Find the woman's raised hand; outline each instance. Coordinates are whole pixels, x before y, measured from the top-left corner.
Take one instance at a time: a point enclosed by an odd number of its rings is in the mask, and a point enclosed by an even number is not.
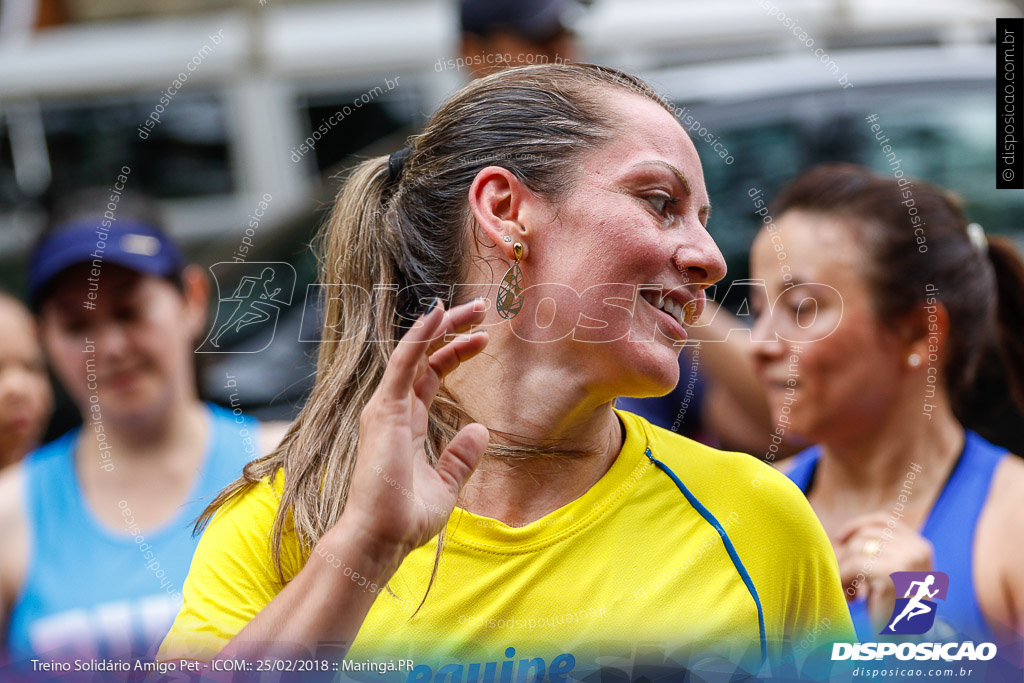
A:
[[[488,441],[488,431],[482,424],[470,424],[461,429],[444,450],[436,466],[429,465],[424,448],[427,436],[428,410],[444,377],[484,349],[489,339],[485,330],[467,333],[471,326],[484,320],[485,302],[479,298],[446,311],[439,298],[402,338],[390,358],[381,381],[361,413],[358,454],[348,498],[341,522],[371,556],[394,571],[404,556],[436,535],[448,520],[459,493],[479,463]]]
[[[318,541],[316,553],[330,561],[310,561],[235,637],[218,655],[219,659],[252,659],[268,657],[306,657],[323,642],[348,644],[354,640],[381,587],[386,584],[407,554],[436,535],[447,521],[459,493],[478,464],[488,441],[488,430],[478,423],[465,426],[448,444],[434,468],[427,461],[425,451],[428,409],[444,377],[487,345],[487,332],[467,334],[472,325],[483,321],[485,304],[477,299],[446,312],[440,301],[416,321],[394,350],[380,382],[361,413],[358,453],[346,506],[339,522]]]
[[[915,529],[901,521],[891,519],[891,512],[878,512],[863,515],[850,520],[841,530],[834,545],[843,585],[849,599],[859,595],[866,595],[869,613],[875,626],[880,630],[889,622],[896,599],[904,596],[896,595],[890,574],[896,571],[931,571],[933,567],[933,548],[931,543]]]

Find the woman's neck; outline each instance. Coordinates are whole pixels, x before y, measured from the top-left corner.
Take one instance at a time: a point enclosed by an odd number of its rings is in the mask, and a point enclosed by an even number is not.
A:
[[[947,397],[937,398],[935,410],[924,415],[919,406],[903,403],[902,409],[890,411],[883,422],[862,430],[857,438],[826,439],[821,442],[822,457],[817,468],[811,500],[816,509],[844,511],[845,517],[892,508],[902,495],[906,496],[907,521],[913,525],[922,524],[963,449],[964,431],[953,414]],[[908,481],[913,482],[910,494],[904,493]]]
[[[88,465],[110,463],[108,467],[99,467],[109,473],[105,478],[109,481],[133,480],[139,477],[153,476],[153,472],[191,468],[202,457],[208,431],[204,405],[195,397],[175,401],[148,420],[136,418],[122,420],[108,413],[97,422],[93,421],[88,413],[79,435],[76,451],[80,464],[91,470]]]
[[[450,377],[445,382],[461,404],[468,407],[473,419],[492,429],[492,443],[503,440],[498,432],[505,432],[524,442],[555,448],[565,454],[519,459],[485,457],[462,493],[460,506],[474,513],[510,524],[521,525],[534,521],[583,495],[610,469],[623,445],[622,427],[612,408],[612,398],[598,399],[581,383],[578,369],[557,362],[545,363],[535,354],[526,362],[519,361],[524,354],[502,353],[492,342],[486,355],[475,360],[472,372]]]
[[[124,531],[125,509],[130,510],[135,524],[144,530],[159,527],[173,517],[193,488],[207,450],[209,427],[203,404],[193,398],[173,404],[142,427],[125,425],[108,415],[101,422],[102,432],[98,431],[94,422],[87,420],[79,436],[75,453],[78,478],[86,503],[97,517],[110,528]]]

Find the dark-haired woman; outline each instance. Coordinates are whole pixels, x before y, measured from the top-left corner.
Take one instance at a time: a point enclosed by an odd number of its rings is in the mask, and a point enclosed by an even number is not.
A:
[[[1024,631],[1024,517],[1021,513],[1024,463],[960,424],[957,405],[969,392],[973,373],[984,354],[998,354],[1017,398],[1024,380],[1021,327],[1024,316],[1024,267],[1008,239],[985,235],[980,226],[970,224],[953,196],[938,187],[881,177],[856,166],[835,164],[814,168],[782,189],[772,213],[777,220],[758,235],[752,254],[753,275],[767,284],[757,303],[754,361],[785,436],[798,436],[818,444],[787,462],[788,474],[807,495],[833,543],[860,639],[875,642],[882,632],[922,633],[910,618],[893,612],[896,595],[891,572],[942,572],[948,576],[948,590],[934,597],[936,623],[925,638],[1013,644]]]
[[[409,680],[566,680],[599,667],[698,667],[706,657],[722,657],[750,669],[783,652],[789,639],[828,622],[839,640],[851,633],[830,547],[804,498],[785,478],[748,456],[708,448],[612,407],[616,397],[665,394],[677,383],[679,347],[703,302],[704,288],[724,275],[723,257],[705,228],[710,210],[697,150],[673,116],[644,83],[616,70],[574,64],[512,69],[477,80],[444,104],[407,151],[363,162],[340,192],[326,228],[326,315],[316,387],[277,453],[254,464],[218,499],[186,584],[184,604],[160,657],[265,657],[312,650],[331,642],[356,663],[412,661]]]
[[[0,469],[17,462],[39,445],[52,411],[53,397],[36,328],[30,312],[20,300],[0,291],[0,328],[5,332],[0,338]]]

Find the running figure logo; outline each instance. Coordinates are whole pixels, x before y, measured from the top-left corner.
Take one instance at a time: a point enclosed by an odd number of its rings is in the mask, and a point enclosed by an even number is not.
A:
[[[898,597],[889,623],[881,634],[921,635],[931,629],[936,618],[937,604],[934,599],[945,600],[949,582],[948,576],[942,572],[893,572],[891,577]]]
[[[273,339],[281,307],[290,305],[296,281],[295,269],[288,263],[275,262],[249,263],[221,262],[210,268],[218,293],[218,304],[216,317],[209,334],[196,352],[223,353],[221,346],[225,340],[242,336],[249,338],[258,337],[253,343],[260,348],[233,349],[232,352],[255,352],[265,349]],[[260,327],[269,327],[269,339],[266,332]],[[227,291],[232,293],[228,296],[222,296]]]

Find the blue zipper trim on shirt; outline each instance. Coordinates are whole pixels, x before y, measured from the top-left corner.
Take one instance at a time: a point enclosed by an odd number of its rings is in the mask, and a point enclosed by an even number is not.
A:
[[[762,666],[767,658],[766,630],[762,606],[752,579],[743,564],[725,530],[711,512],[692,494],[678,477],[666,464],[655,458],[649,447],[645,449],[645,454],[652,463],[667,474],[673,481],[694,509],[715,529],[722,539],[724,546],[740,576],[754,601],[757,610],[761,653],[761,660]]]

